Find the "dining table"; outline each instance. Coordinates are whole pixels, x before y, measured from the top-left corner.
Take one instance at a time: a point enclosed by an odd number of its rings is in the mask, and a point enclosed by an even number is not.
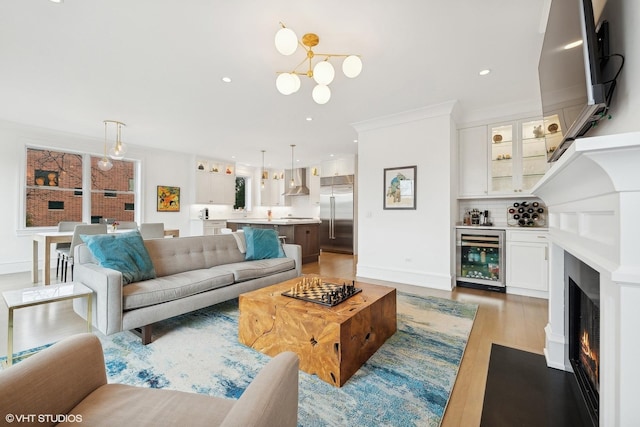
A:
[[[51,245],[58,243],[70,243],[73,236],[73,231],[66,231],[62,232],[58,231],[54,231],[50,232],[35,233],[33,236],[32,275],[33,283],[38,283],[38,268],[39,262],[38,257],[40,244],[44,246],[44,260],[43,275],[44,285],[50,285],[51,261]]]
[[[44,253],[43,282],[45,286],[51,284],[51,248],[52,244],[63,243],[71,243],[73,235],[73,231],[53,231],[37,233],[33,234],[32,277],[33,283],[38,283],[39,279],[39,273],[38,269],[39,261],[39,251],[40,245],[43,245]],[[165,237],[179,237],[179,229],[172,229],[170,230],[165,230]],[[108,233],[118,233],[134,231],[136,229],[125,229],[121,230],[109,230]]]

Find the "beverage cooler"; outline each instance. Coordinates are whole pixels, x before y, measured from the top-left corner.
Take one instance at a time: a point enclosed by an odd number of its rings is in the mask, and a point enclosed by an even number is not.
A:
[[[457,273],[456,279],[458,286],[478,288],[501,292],[506,292],[505,277],[504,252],[505,230],[471,229],[458,228],[456,238],[456,251]]]

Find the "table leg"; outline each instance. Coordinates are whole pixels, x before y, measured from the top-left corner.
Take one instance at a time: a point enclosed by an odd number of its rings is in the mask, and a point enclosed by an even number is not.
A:
[[[43,273],[44,279],[44,285],[49,285],[50,283],[50,275],[51,271],[50,260],[50,255],[51,243],[46,239],[45,238],[44,253],[44,275]]]
[[[87,321],[88,325],[87,325],[89,334],[90,333],[92,333],[92,294],[88,294],[87,297]]]
[[[12,366],[13,356],[13,307],[8,309],[9,314],[8,321],[8,332],[7,351],[7,355],[6,366]]]
[[[33,283],[38,283],[38,241],[34,239],[32,245],[32,259],[33,263],[32,268],[32,277]]]

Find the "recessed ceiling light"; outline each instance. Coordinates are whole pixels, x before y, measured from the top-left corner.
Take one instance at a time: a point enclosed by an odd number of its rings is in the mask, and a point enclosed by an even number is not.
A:
[[[334,157],[334,154],[330,154],[330,157]]]
[[[314,119],[311,117],[306,117],[306,121],[311,121]]]
[[[359,141],[356,139],[354,139],[353,142],[356,143]]]
[[[578,40],[564,46],[563,50],[568,50],[579,46],[583,44],[583,40]]]
[[[56,3],[63,3],[63,0],[50,0],[51,2]]]
[[[479,75],[483,76],[487,75],[492,71],[489,69],[484,69],[479,72]]]
[[[223,76],[221,80],[226,83],[231,83],[232,79],[229,77],[225,77],[227,76],[224,77]]]

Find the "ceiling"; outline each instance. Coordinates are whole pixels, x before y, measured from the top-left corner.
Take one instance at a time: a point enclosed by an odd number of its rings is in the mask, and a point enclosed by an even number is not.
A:
[[[126,122],[122,140],[133,145],[192,153],[259,166],[264,148],[266,164],[281,168],[290,164],[292,143],[301,165],[311,165],[334,156],[357,153],[355,123],[457,99],[462,114],[539,99],[537,64],[542,43],[540,23],[547,0],[330,0],[320,1],[298,0],[65,0],[60,5],[46,0],[1,0],[0,5],[0,119],[103,139],[105,118]],[[289,71],[305,57],[300,49],[290,57],[281,56],[274,47],[274,37],[281,21],[300,36],[311,31],[320,36],[315,52],[361,54],[364,71],[354,80],[342,75],[340,61],[333,61],[336,71],[331,100],[326,105],[317,105],[310,96],[315,83],[304,76],[298,93],[284,97],[275,88],[276,71]],[[481,78],[479,70],[492,69],[490,74]],[[230,84],[220,80],[225,76],[233,78]],[[100,143],[90,149],[100,153]]]

